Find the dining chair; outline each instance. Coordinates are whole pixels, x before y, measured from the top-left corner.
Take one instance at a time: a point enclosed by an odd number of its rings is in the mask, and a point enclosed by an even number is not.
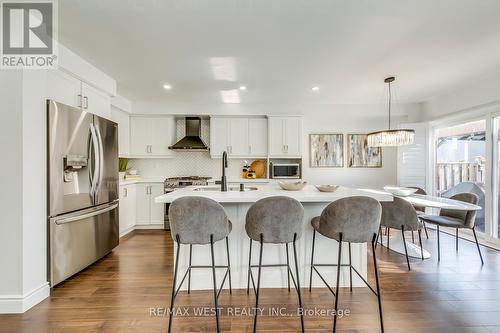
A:
[[[426,222],[431,223],[437,226],[438,259],[440,262],[440,226],[454,228],[456,229],[456,249],[458,252],[458,229],[468,229],[472,230],[482,265],[484,263],[477,237],[475,230],[476,210],[459,210],[441,209],[439,215],[421,215],[420,219]],[[479,200],[478,196],[473,193],[459,193],[449,198],[472,204],[477,204]]]
[[[421,233],[422,226],[419,220],[415,209],[412,204],[403,199],[395,196],[393,202],[381,202],[382,209],[381,222],[381,226],[394,229],[401,230],[405,252],[408,270],[411,270],[409,258],[405,238],[405,231],[418,231],[419,243],[421,251],[422,260],[424,260]]]
[[[414,207],[418,216],[423,215],[426,213],[426,208],[425,206],[421,206],[415,205]],[[427,192],[422,188],[415,186],[411,186],[408,188],[412,188],[417,190],[414,194],[427,195]],[[422,225],[424,229],[425,235],[426,233],[426,238],[429,239],[428,232],[424,221],[422,221]]]

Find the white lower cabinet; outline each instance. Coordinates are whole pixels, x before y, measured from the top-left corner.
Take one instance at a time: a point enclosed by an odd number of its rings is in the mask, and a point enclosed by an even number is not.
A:
[[[164,205],[162,204],[155,203],[154,198],[163,194],[164,190],[163,183],[138,183],[136,189],[136,198],[137,212],[136,223],[138,226],[155,225],[159,225],[163,224],[164,216]]]
[[[130,185],[123,185],[119,187],[119,226],[119,231],[121,237],[133,229],[136,223],[136,187],[135,183]]]

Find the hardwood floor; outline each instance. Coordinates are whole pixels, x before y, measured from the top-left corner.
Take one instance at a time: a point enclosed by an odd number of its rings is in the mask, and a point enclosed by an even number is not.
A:
[[[162,231],[140,231],[128,236],[115,251],[99,262],[53,289],[50,297],[22,315],[0,315],[0,332],[166,332],[168,316],[150,314],[151,308],[164,308],[169,305],[172,270],[173,245],[169,233]],[[424,245],[433,255],[433,259],[423,261],[411,259],[412,271],[408,273],[405,257],[381,247],[377,248],[379,262],[386,332],[422,332],[431,333],[500,332],[500,252],[481,247],[486,263],[482,267],[474,244],[464,240],[460,241],[460,252],[456,254],[454,239],[450,236],[442,234],[441,263],[436,262],[436,242],[433,231],[429,240],[424,239]],[[365,288],[356,288],[351,295],[346,288],[340,292],[340,308],[350,310],[350,315],[342,318],[338,324],[338,332],[379,332],[379,326],[376,298]],[[191,313],[187,316],[177,316],[174,321],[173,332],[215,332],[215,320],[213,316],[201,317],[193,316],[194,306],[212,306],[212,292],[181,293],[177,299],[177,305],[191,307]],[[294,292],[288,293],[286,289],[263,289],[261,293],[261,303],[266,310],[285,308],[287,314],[293,313],[296,306],[296,296]],[[270,316],[266,314],[259,319],[258,332],[299,332],[300,325],[297,316]],[[223,332],[252,332],[252,317],[226,313],[221,318],[221,328]],[[325,289],[315,289],[310,293],[303,288],[303,301],[306,308],[330,309],[333,303],[332,295]],[[243,290],[235,290],[232,295],[225,291],[221,294],[220,303],[227,313],[229,305],[248,309],[254,305],[254,297]],[[332,320],[331,316],[306,316],[305,323],[307,332],[331,332]],[[373,282],[373,273],[370,266],[370,281]]]

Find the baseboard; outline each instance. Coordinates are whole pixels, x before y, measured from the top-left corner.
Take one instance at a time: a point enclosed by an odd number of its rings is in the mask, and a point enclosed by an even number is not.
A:
[[[50,294],[50,290],[49,283],[47,282],[30,292],[23,295],[0,295],[0,314],[4,314],[23,313],[42,301],[47,298]]]
[[[135,230],[135,226],[131,226],[133,227],[130,227],[120,233],[119,236],[121,238],[125,236],[131,232]]]
[[[138,230],[151,229],[164,229],[164,224],[153,224],[151,225],[135,225],[134,229]]]

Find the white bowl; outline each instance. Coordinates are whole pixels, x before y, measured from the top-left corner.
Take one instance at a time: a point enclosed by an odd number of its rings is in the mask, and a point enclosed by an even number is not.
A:
[[[307,184],[307,182],[305,181],[298,181],[294,182],[286,181],[288,182],[282,181],[278,181],[279,186],[284,190],[291,191],[295,191],[302,190]]]
[[[390,193],[395,196],[399,196],[404,197],[414,194],[417,190],[418,189],[403,187],[390,186],[386,186],[385,185],[384,190]]]
[[[339,185],[316,185],[315,187],[321,192],[334,192],[338,189]]]

